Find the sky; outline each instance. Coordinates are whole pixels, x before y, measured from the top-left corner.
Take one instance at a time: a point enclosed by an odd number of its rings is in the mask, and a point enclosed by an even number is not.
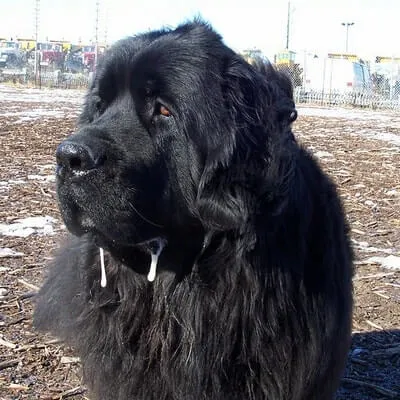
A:
[[[225,43],[238,51],[256,48],[262,50],[269,58],[285,48],[288,7],[288,1],[284,0],[40,0],[39,27],[39,40],[51,39],[89,42],[95,38],[96,14],[96,3],[99,2],[99,12],[98,35],[100,42],[106,38],[109,44],[120,38],[164,26],[174,26],[195,16],[200,16],[209,22],[223,36]],[[400,0],[291,0],[289,48],[300,53],[326,54],[328,52],[345,52],[346,28],[342,26],[342,22],[355,22],[349,29],[348,46],[349,52],[366,58],[378,55],[385,56],[400,56],[399,32],[400,14]],[[35,37],[35,7],[37,0],[0,0],[0,37]]]

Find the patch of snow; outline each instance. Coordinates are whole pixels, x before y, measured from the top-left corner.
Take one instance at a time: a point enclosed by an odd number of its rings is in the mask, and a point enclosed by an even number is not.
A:
[[[391,269],[400,270],[400,257],[392,255],[390,255],[386,257],[381,257],[375,256],[377,257],[372,257],[365,261],[372,263],[380,264],[383,268]]]
[[[18,252],[9,248],[0,248],[0,258],[18,257],[20,257],[24,255],[24,253],[20,252]]]
[[[37,174],[30,174],[28,175],[27,176],[27,180],[19,179],[18,180],[12,179],[8,181],[0,181],[0,190],[5,190],[9,189],[10,186],[15,185],[23,185],[28,183],[28,181],[34,180],[38,181],[49,182],[55,182],[56,178],[54,174],[45,174],[41,175]]]
[[[337,107],[326,108],[322,107],[306,107],[300,106],[298,109],[299,116],[316,117],[330,119],[343,119],[348,121],[348,126],[343,126],[342,131],[353,135],[365,137],[369,139],[380,140],[396,146],[400,146],[400,115],[392,112],[361,109],[353,109]],[[323,136],[331,134],[330,130],[323,132]]]
[[[400,146],[400,135],[392,134],[394,133],[384,132],[375,132],[367,130],[361,130],[357,132],[356,133],[371,139],[381,140],[395,145]]]
[[[47,164],[40,166],[40,168],[41,170],[48,169],[54,170],[55,166],[54,164]]]
[[[28,183],[24,180],[20,179],[18,180],[1,181],[0,182],[0,186],[8,186],[14,184],[24,184]]]
[[[370,200],[367,200],[363,203],[366,205],[372,208],[376,208],[377,206],[377,204]]]
[[[45,88],[41,89],[31,88],[15,88],[3,85],[0,85],[0,102],[4,104],[5,102],[12,103],[16,102],[19,103],[27,102],[32,103],[71,103],[79,106],[83,104],[86,91],[84,90],[47,89]]]
[[[389,190],[385,192],[386,195],[391,196],[400,196],[400,192],[395,189],[391,189],[393,190]]]
[[[40,217],[29,217],[22,219],[18,219],[15,223],[9,224],[0,224],[0,235],[6,236],[27,237],[33,234],[46,235],[53,235],[54,233],[53,225],[56,221],[55,219],[49,216],[43,216],[45,217],[38,216]]]
[[[352,187],[355,189],[361,189],[366,187],[366,185],[364,184],[356,184]]]
[[[60,118],[65,116],[65,112],[58,110],[50,109],[36,108],[38,109],[29,110],[6,112],[0,112],[0,116],[5,117],[22,117],[17,121],[22,122],[29,121],[46,116],[54,118]]]
[[[55,181],[55,176],[53,175],[36,175],[32,174],[34,175],[29,175],[27,176],[28,180],[35,180],[51,182]]]
[[[326,151],[318,151],[314,153],[315,156],[319,158],[333,158],[334,156],[330,153]]]
[[[387,249],[374,247],[369,245],[369,243],[365,241],[358,241],[354,239],[352,239],[352,244],[353,242],[354,247],[363,252],[370,253],[376,253],[391,254],[395,253],[395,249]]]
[[[393,122],[393,113],[386,112],[380,111],[366,110],[364,109],[336,107],[327,108],[323,107],[300,107],[296,108],[300,116],[322,117],[329,118],[338,118],[354,120],[360,120],[364,121],[369,120],[378,120],[382,122]]]

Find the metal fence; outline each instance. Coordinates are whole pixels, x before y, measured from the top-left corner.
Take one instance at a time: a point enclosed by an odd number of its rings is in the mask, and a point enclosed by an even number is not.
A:
[[[61,73],[60,71],[56,71],[52,73],[39,73],[35,79],[34,74],[28,77],[28,81],[34,84],[38,87],[44,86],[49,87],[69,89],[83,88],[87,88],[89,82],[91,78],[91,74],[77,73]]]
[[[400,60],[387,60],[383,62],[376,62],[372,63],[359,60],[344,59],[340,60],[327,57],[322,58],[305,52],[304,56],[289,63],[277,63],[276,67],[290,76],[294,87],[295,99],[297,103],[308,103],[329,106],[349,106],[393,109],[400,110]],[[35,87],[47,87],[71,89],[84,88],[88,86],[92,73],[84,72],[79,73],[63,72],[59,70],[51,70],[44,68],[40,68],[35,75],[32,69],[22,69],[18,70],[6,69],[0,70],[0,81],[9,81]]]
[[[315,55],[306,54],[302,60],[286,64],[277,64],[277,68],[289,75],[293,83],[296,102],[332,106],[336,105],[343,106],[369,107],[373,109],[382,108],[400,110],[400,62],[394,59],[383,62],[373,62],[351,59],[320,58]]]
[[[14,70],[10,69],[8,70],[3,70],[0,76],[0,82],[13,82],[11,83],[41,88],[41,87],[58,88],[70,89],[87,88],[91,77],[91,73],[64,73],[58,70],[52,71],[39,71],[35,74],[33,71],[19,70]]]

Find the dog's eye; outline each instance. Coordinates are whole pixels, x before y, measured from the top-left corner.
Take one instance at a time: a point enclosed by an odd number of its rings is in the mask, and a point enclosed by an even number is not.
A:
[[[160,103],[157,103],[156,108],[156,114],[158,114],[166,117],[170,117],[171,115],[171,113],[169,109],[164,105]]]

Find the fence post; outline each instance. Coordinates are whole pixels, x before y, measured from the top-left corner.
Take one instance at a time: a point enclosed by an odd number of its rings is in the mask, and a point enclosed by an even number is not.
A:
[[[393,101],[394,99],[394,72],[395,62],[393,54],[392,57],[391,65],[390,80],[390,84],[389,93],[390,101]]]
[[[323,63],[323,75],[322,86],[322,90],[321,105],[324,105],[325,93],[325,89],[326,71],[326,56],[324,56]]]

